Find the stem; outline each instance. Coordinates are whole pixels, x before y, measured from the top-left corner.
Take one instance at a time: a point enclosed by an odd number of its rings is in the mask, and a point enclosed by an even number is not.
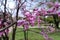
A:
[[[2,40],[2,37],[0,37],[0,40]]]
[[[27,31],[27,40],[28,40],[28,29]]]
[[[5,32],[5,36],[6,40],[9,40],[8,34]]]
[[[0,33],[1,32],[9,28],[15,24],[17,22],[15,22],[10,25],[4,28],[0,29]]]
[[[14,28],[13,29],[12,40],[15,40],[15,36],[17,28],[17,22],[16,23],[16,24]],[[18,17],[19,7],[19,3],[18,6],[16,14],[16,22],[17,20],[18,22]]]
[[[6,40],[4,35],[2,35],[3,40]]]
[[[27,37],[26,30],[24,30],[26,28],[23,27],[24,33],[24,40],[27,40],[27,38],[26,35]]]
[[[4,22],[6,22],[6,17],[5,19],[6,13],[6,8],[7,0],[5,0],[4,9],[3,18],[2,25],[3,23],[3,28],[7,27],[4,25]],[[3,40],[9,40],[8,35],[7,36],[6,32],[3,33],[6,35],[3,35],[3,38],[6,38]],[[4,31],[5,31],[5,30],[4,29]]]
[[[18,14],[19,10],[25,2],[25,0],[20,6],[20,3],[18,3],[18,5],[16,15],[16,21],[19,21],[18,20]],[[15,40],[15,36],[17,28],[17,22],[16,23],[16,24],[14,28],[13,29],[12,40]],[[20,2],[20,1],[19,0],[19,2]]]

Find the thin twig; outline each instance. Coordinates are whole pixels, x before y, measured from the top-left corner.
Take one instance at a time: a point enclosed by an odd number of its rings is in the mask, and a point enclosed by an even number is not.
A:
[[[1,32],[11,27],[13,26],[11,25],[13,25],[17,22],[15,22],[10,25],[4,28],[0,29],[0,33]]]

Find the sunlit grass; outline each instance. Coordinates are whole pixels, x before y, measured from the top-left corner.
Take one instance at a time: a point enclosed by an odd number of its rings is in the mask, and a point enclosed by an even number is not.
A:
[[[41,34],[33,33],[35,32],[28,31],[28,39],[31,40],[44,40],[44,39]],[[14,39],[19,40],[23,40],[24,38],[24,32],[21,32],[22,28],[18,28],[16,32],[16,38]],[[55,40],[60,40],[60,32],[57,32],[49,34],[48,33],[49,37],[51,37]],[[37,29],[38,28],[32,28],[29,30],[33,30],[38,32],[42,31]],[[11,38],[11,33],[10,36]],[[11,39],[10,38],[10,40],[11,40]]]

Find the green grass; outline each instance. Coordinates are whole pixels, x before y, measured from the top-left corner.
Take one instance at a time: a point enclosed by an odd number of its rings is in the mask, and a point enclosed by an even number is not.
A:
[[[49,36],[53,38],[55,40],[60,40],[60,32],[57,32],[49,34]]]
[[[44,40],[44,39],[41,34],[39,34],[32,32],[28,31],[28,39],[31,40]],[[19,40],[23,40],[24,38],[24,33],[23,32],[19,32],[23,29],[21,28],[22,29],[17,29],[16,34],[16,38],[14,39]],[[60,32],[58,32],[49,34],[48,33],[49,37],[51,37],[55,40],[60,40]],[[32,30],[39,32],[41,30],[39,30],[35,28],[33,29],[29,29]],[[11,33],[10,36],[11,38]],[[10,40],[11,40],[11,39],[10,38]]]

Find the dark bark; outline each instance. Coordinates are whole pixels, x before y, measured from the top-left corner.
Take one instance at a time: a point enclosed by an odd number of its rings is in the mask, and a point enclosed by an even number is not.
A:
[[[3,34],[2,36],[3,40],[6,40],[5,36]]]
[[[0,40],[2,40],[2,37],[0,37]]]
[[[4,22],[6,22],[6,17],[5,19],[6,13],[6,8],[7,0],[5,0],[4,9],[3,18],[2,25],[3,23],[3,28],[7,27],[4,25]],[[10,40],[8,38],[8,34],[7,36],[6,32],[4,32],[5,36],[4,34],[5,38],[4,36],[5,39],[3,40]],[[4,29],[4,31],[5,31],[5,30]]]
[[[28,29],[27,32],[27,37],[26,35],[27,39],[28,40]]]
[[[17,22],[18,21],[18,14],[19,10],[25,2],[26,0],[22,3],[20,2],[22,1],[19,1],[16,14],[16,20]],[[16,21],[15,27],[13,28],[12,39],[13,40],[15,40],[15,38],[17,27],[17,23]],[[20,6],[20,4],[21,4],[21,5]]]
[[[7,27],[0,29],[0,33],[1,32],[9,28],[15,24],[17,22],[15,22],[13,23]]]
[[[27,32],[28,31],[24,30],[25,29],[23,25],[24,36],[24,40],[27,40]]]
[[[13,27],[12,39],[13,40],[15,40],[16,31],[17,27],[17,22],[16,23],[14,29]],[[18,18],[19,6],[20,4],[18,4],[18,6],[16,14],[16,22],[17,20],[18,22]]]
[[[57,29],[59,29],[59,24],[58,15],[56,14],[57,15],[53,15],[54,23]]]

